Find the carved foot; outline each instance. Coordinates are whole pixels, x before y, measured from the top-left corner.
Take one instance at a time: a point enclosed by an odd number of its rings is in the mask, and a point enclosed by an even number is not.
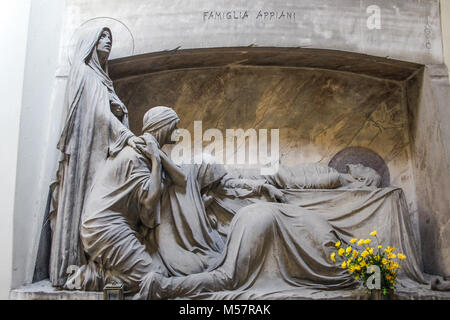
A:
[[[160,285],[164,278],[164,276],[158,273],[151,272],[142,278],[140,288],[140,292],[134,295],[132,299],[135,300],[143,300],[162,299],[161,285]]]
[[[435,277],[431,280],[430,284],[431,290],[438,291],[450,291],[450,281],[445,281],[439,277]]]
[[[84,268],[80,267],[82,268],[77,268],[75,272],[70,275],[67,279],[65,284],[64,284],[62,288],[65,290],[81,290],[81,279],[82,269]]]

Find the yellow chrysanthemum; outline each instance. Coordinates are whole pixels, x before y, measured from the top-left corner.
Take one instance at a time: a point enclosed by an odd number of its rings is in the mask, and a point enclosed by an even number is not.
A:
[[[396,255],[391,253],[389,253],[388,256],[389,259],[393,259],[396,258]]]
[[[385,265],[388,263],[388,260],[384,258],[382,260],[382,264]]]
[[[397,257],[402,260],[406,259],[406,256],[404,254],[398,253]]]
[[[384,250],[384,251],[389,254],[390,253],[391,253],[396,249],[389,246]]]
[[[346,252],[346,253],[350,253],[353,249],[352,247],[347,247]]]
[[[375,230],[369,234],[372,236],[376,236],[377,235],[377,231]]]
[[[382,247],[382,245],[378,245],[378,249],[381,249]]]
[[[369,252],[365,251],[361,253],[361,256],[364,258],[368,257],[366,256],[369,255]]]
[[[347,263],[345,261],[341,264],[341,268],[344,269],[347,267]]]
[[[358,257],[359,253],[358,251],[354,250],[353,251],[352,255],[354,259],[355,258]]]
[[[364,239],[360,239],[357,244],[358,245],[363,245],[364,243]]]
[[[354,238],[349,241],[354,244],[355,243],[359,240],[356,238]]]
[[[366,239],[365,241],[364,239],[364,244],[370,244],[371,243],[371,239]]]
[[[330,257],[333,262],[336,262],[335,255],[336,257],[336,253],[334,252],[333,252]]]
[[[340,248],[341,244],[341,241],[339,241],[335,243],[335,247],[338,248]]]
[[[338,253],[340,256],[344,256],[343,255],[345,252],[346,251],[342,248],[341,247],[338,251]]]

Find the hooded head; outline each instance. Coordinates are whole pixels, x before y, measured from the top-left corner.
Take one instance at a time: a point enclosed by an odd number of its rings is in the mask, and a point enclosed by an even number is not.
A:
[[[83,31],[78,40],[70,74],[69,77],[69,81],[74,82],[73,84],[74,88],[79,88],[85,72],[85,67],[87,66],[91,68],[105,85],[113,92],[114,90],[113,83],[108,74],[108,64],[107,57],[110,55],[108,51],[105,61],[101,64],[99,59],[98,50],[101,49],[104,55],[106,50],[111,51],[113,39],[111,30],[107,27],[100,27],[98,28],[90,28]]]
[[[108,58],[112,48],[112,38],[111,31],[107,28],[103,28],[102,32],[97,43],[96,49],[98,54],[102,53],[107,56]]]
[[[381,183],[381,176],[373,169],[369,167],[367,167],[361,164],[346,164],[347,172],[356,180],[364,184],[364,186],[372,187],[376,187],[376,188],[380,187]]]
[[[170,144],[175,143],[171,140],[171,136],[177,125],[180,120],[178,116],[172,108],[160,106],[149,109],[144,116],[143,121],[143,128],[142,130],[143,134],[148,133],[152,134],[158,142],[161,147],[166,144]]]
[[[108,50],[106,51],[111,52],[113,38],[111,30],[107,27],[100,27],[96,28],[88,28],[84,30],[81,34],[79,38],[76,46],[75,55],[73,59],[73,65],[83,62],[84,63],[88,63],[93,56],[97,56],[97,47],[102,51]]]
[[[99,43],[104,41],[101,49],[111,48],[112,44],[112,34],[110,29],[106,27],[84,29],[78,40],[68,79],[65,102],[67,110],[69,110],[64,128],[57,148],[64,153],[72,132],[75,111],[82,95],[85,92],[84,87],[86,82],[86,78],[94,76],[98,78],[108,89],[110,100],[122,105],[123,113],[126,114],[127,112],[126,108],[115,93],[113,83],[108,74],[108,65],[107,60],[101,66],[97,52]],[[127,115],[122,122],[128,127]],[[102,39],[108,35],[108,39]]]

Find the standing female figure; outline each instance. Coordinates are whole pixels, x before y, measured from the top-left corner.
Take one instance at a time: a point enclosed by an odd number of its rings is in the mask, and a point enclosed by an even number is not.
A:
[[[127,145],[136,148],[136,143],[144,143],[141,139],[136,137],[129,129],[128,120],[128,111],[116,94],[113,87],[113,83],[108,74],[108,59],[112,44],[112,36],[110,28],[100,28],[96,30],[86,30],[79,40],[77,45],[72,67],[69,74],[66,91],[65,107],[68,112],[64,126],[57,148],[61,151],[56,178],[51,186],[52,198],[52,206],[50,214],[52,230],[52,244],[50,262],[50,280],[54,286],[61,286],[65,283],[69,266],[74,265],[79,266],[86,262],[80,240],[80,221],[86,199],[95,173],[105,162],[108,157],[116,155],[119,151]]]

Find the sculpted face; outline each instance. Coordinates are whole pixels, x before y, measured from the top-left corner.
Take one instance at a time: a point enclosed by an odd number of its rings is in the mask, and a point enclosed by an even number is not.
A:
[[[381,184],[381,176],[373,169],[369,167],[365,167],[364,165],[360,164],[348,164],[346,165],[347,169],[347,172],[356,180],[364,183],[364,185],[368,186],[379,187]]]
[[[175,141],[172,141],[171,137],[173,132],[177,132],[178,130],[177,131],[178,120],[170,125],[167,126],[162,129],[164,130],[163,137],[164,143],[162,144],[175,144]]]
[[[363,178],[363,175],[365,167],[361,164],[346,164],[347,172],[351,175],[356,179],[359,180]]]
[[[178,121],[173,121],[173,122],[155,131],[150,130],[146,130],[143,134],[148,133],[153,135],[156,139],[160,145],[161,147],[167,144],[175,144],[176,142],[171,140],[172,134],[173,132],[177,130]]]
[[[120,119],[124,116],[124,112],[121,106],[118,104],[113,103],[112,105],[111,103],[111,111],[116,117]]]
[[[97,45],[97,51],[109,54],[111,50],[112,46],[111,34],[106,30],[104,30],[101,35]]]

